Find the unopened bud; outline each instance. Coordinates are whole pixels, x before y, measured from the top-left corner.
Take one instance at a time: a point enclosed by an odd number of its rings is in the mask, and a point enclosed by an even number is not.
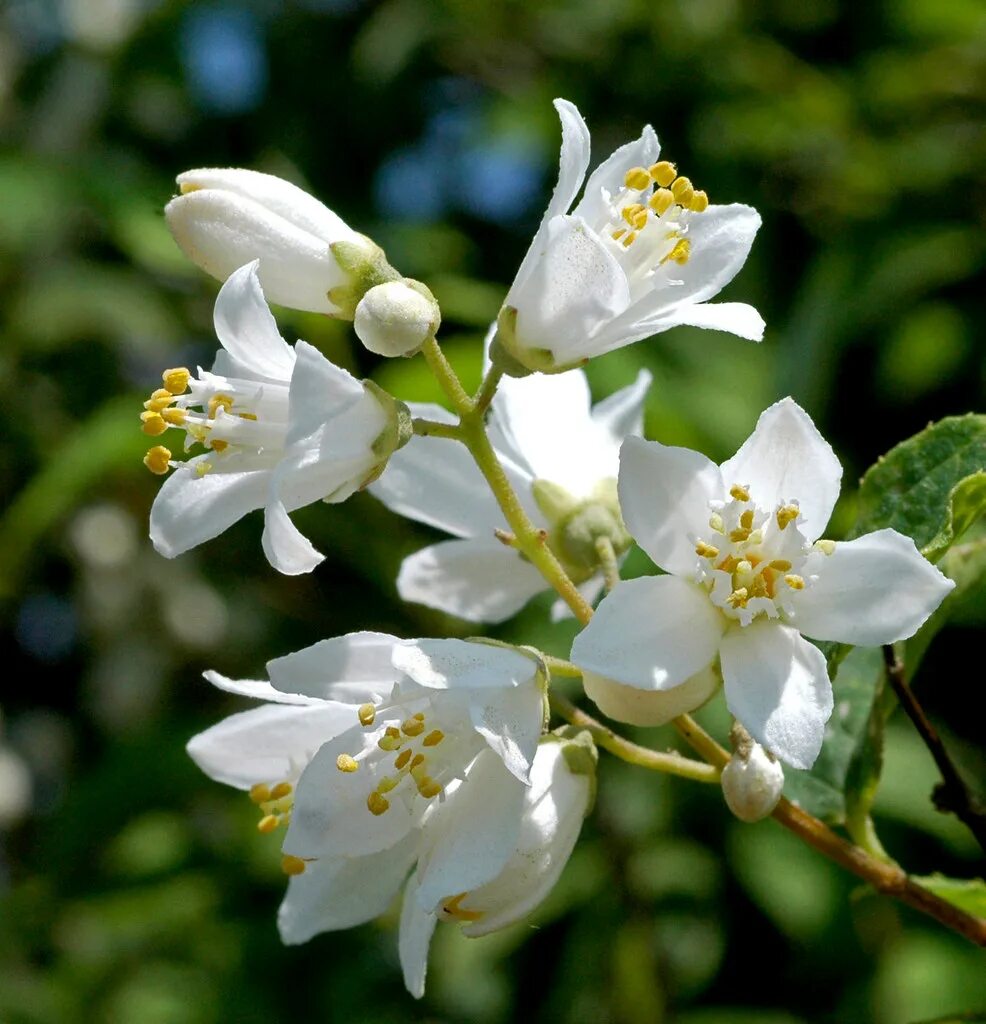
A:
[[[724,797],[728,806],[734,815],[744,822],[755,822],[769,816],[777,805],[783,789],[784,775],[782,765],[757,743],[740,745],[733,757],[722,771],[721,782]]]
[[[430,291],[421,283],[406,278],[379,284],[369,289],[355,308],[354,331],[368,350],[382,356],[409,356],[415,354],[428,339],[435,336],[441,321],[440,309]]]

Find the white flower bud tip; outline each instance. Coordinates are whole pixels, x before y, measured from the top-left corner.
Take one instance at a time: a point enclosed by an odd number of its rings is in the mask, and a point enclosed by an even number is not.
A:
[[[783,789],[784,775],[782,765],[770,756],[759,744],[753,743],[745,757],[743,750],[738,751],[722,771],[721,782],[724,797],[729,808],[736,817],[745,822],[752,823],[769,816],[777,805]]]
[[[407,356],[415,354],[425,342],[434,335],[440,324],[440,311],[437,303],[425,286],[413,281],[403,279],[383,283],[369,289],[355,308],[354,325],[356,333],[367,349],[382,356]]]

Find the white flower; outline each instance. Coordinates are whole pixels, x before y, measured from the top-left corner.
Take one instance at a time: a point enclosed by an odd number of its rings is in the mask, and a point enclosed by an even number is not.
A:
[[[497,874],[472,889],[450,889],[436,903],[433,892],[426,893],[425,885],[435,853],[443,848],[447,834],[458,834],[473,827],[476,805],[460,800],[457,792],[437,814],[421,845],[416,871],[405,887],[400,926],[399,952],[406,986],[411,994],[420,999],[424,992],[428,950],[438,920],[457,922],[468,937],[484,936],[522,919],[543,901],[558,879],[571,854],[594,795],[595,750],[587,733],[582,733],[582,742],[552,735],[543,739],[531,768],[531,782],[519,811],[519,828],[513,830],[514,848]]]
[[[592,537],[606,533],[620,555],[630,545],[618,511],[615,491],[619,446],[626,435],[641,432],[643,402],[651,377],[643,370],[634,383],[591,408],[587,381],[581,369],[558,375],[503,380],[492,403],[489,436],[507,475],[532,521],[549,532],[549,543],[590,601],[601,591],[602,579]],[[458,441],[417,435],[391,460],[386,472],[369,490],[394,511],[452,534],[457,538],[425,548],[404,560],[397,583],[401,597],[474,621],[501,622],[517,612],[530,598],[548,588],[541,574],[514,549],[495,539],[494,530],[509,526],[467,450]],[[449,423],[454,418],[438,405],[412,405],[415,415]],[[567,606],[558,601],[553,614],[558,618]]]
[[[758,821],[770,815],[778,804],[783,791],[784,775],[782,766],[757,743],[747,742],[740,747],[722,771],[721,784],[725,801],[734,815],[742,821],[750,823]]]
[[[719,658],[728,708],[755,740],[793,767],[808,768],[817,756],[832,707],[832,692],[822,651],[801,637],[869,646],[890,643],[913,636],[954,585],[919,554],[912,540],[888,528],[845,542],[818,541],[838,497],[841,477],[839,462],[806,413],[789,398],[766,409],[751,436],[721,468],[696,452],[630,437],[621,450],[619,497],[629,531],[666,575],[625,581],[604,599],[589,626],[574,641],[572,661],[611,683],[598,704],[610,717],[637,722],[636,710],[652,697],[659,702]]]
[[[354,318],[354,331],[369,351],[388,357],[413,355],[420,349],[424,342],[435,335],[440,325],[441,318],[439,306],[428,289],[419,282],[406,279],[382,283],[369,289],[356,307]]]
[[[201,371],[194,379],[185,368],[164,371],[164,387],[152,394],[141,417],[145,433],[156,437],[172,426],[186,430],[185,449],[201,443],[207,451],[184,462],[173,462],[171,450],[159,444],[149,451],[144,464],[161,476],[174,466],[175,473],[164,483],[151,509],[150,534],[156,550],[170,558],[220,534],[252,509],[265,508],[264,549],[272,566],[289,575],[311,571],[323,558],[292,524],[287,513],[317,500],[343,501],[380,471],[389,454],[408,436],[403,407],[373,386],[358,381],[301,340],[293,349],[280,337],[259,285],[256,261],[235,271],[220,290],[215,309],[215,330],[222,345],[211,372]]]
[[[506,646],[463,640],[405,640],[367,631],[327,640],[267,665],[272,682],[234,682],[212,673],[206,676],[219,687],[272,703],[232,716],[191,740],[187,749],[198,765],[213,778],[248,791],[263,813],[258,830],[271,833],[289,822],[282,867],[292,877],[277,920],[285,943],[300,943],[323,931],[352,927],[381,914],[392,901],[416,862],[415,898],[428,913],[485,886],[510,865],[520,846],[528,849],[533,828],[541,827],[551,848],[531,875],[531,888],[542,892],[571,833],[569,820],[551,830],[551,798],[532,809],[531,789],[544,796],[544,776],[532,774],[544,713],[541,664],[535,656]],[[492,919],[501,920],[524,900],[516,889],[501,888],[483,896]],[[559,790],[568,806],[568,790]]]
[[[247,169],[194,169],[177,176],[180,193],[164,210],[172,234],[185,255],[212,276],[224,282],[233,271],[250,261],[260,259],[259,278],[269,301],[300,310],[325,313],[352,319],[353,309],[367,287],[400,276],[387,265],[381,250],[366,238],[349,228],[337,215],[305,191],[280,178]],[[356,282],[354,276],[377,275],[379,280]],[[354,283],[359,285],[356,296],[351,294]]]
[[[527,370],[557,371],[681,324],[721,330],[759,341],[765,325],[756,310],[742,303],[711,304],[707,302],[732,280],[744,263],[761,220],[754,209],[741,205],[715,206],[667,161],[659,161],[660,146],[652,128],[646,126],[640,138],[617,149],[587,180],[582,200],[568,213],[582,185],[589,162],[589,132],[578,110],[568,101],[554,101],[563,127],[559,178],[547,210],[506,299],[495,349],[509,373]]]

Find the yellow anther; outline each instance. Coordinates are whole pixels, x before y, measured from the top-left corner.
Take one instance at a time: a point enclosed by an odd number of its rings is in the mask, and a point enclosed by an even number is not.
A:
[[[748,489],[738,484],[734,484],[730,489],[729,493],[731,497],[738,501],[747,502],[750,500],[750,495]]]
[[[418,792],[424,799],[430,799],[440,794],[442,790],[442,786],[429,777],[423,779],[418,781]]]
[[[429,779],[429,777],[426,765],[420,764],[416,766],[412,763],[410,773],[416,784],[421,785],[425,780]]]
[[[172,453],[166,447],[158,445],[150,449],[146,454],[143,460],[145,466],[153,473],[157,475],[163,475],[167,473],[169,468]]]
[[[479,920],[483,917],[483,911],[473,911],[465,909],[460,906],[461,901],[468,896],[468,893],[461,893],[442,904],[442,912],[450,917],[463,922],[471,922]]]
[[[794,590],[802,590],[805,586],[805,582],[802,576],[790,574],[784,577],[785,581],[790,588]]]
[[[635,241],[638,236],[638,231],[631,231],[623,237],[622,241],[623,247],[629,247]]]
[[[665,259],[665,262],[670,261],[682,265],[686,264],[690,257],[690,242],[686,239],[682,239],[677,242],[672,250]]]
[[[709,200],[706,192],[701,190],[696,190],[693,195],[688,208],[694,212],[703,212],[709,207]]]
[[[641,209],[634,217],[632,224],[635,230],[639,231],[646,227],[648,220],[648,214],[646,209]]]
[[[617,241],[621,239],[627,232],[625,228],[620,228],[612,232],[612,238]]]
[[[632,168],[626,172],[625,179],[625,184],[627,188],[639,191],[649,187],[651,180],[651,176],[647,169],[638,166]]]
[[[748,529],[738,528],[730,531],[728,535],[730,540],[734,543],[741,543],[746,541],[750,537],[750,532]]]
[[[739,560],[732,555],[727,555],[719,564],[716,568],[727,573],[732,573]]]
[[[166,431],[168,426],[160,413],[152,411],[141,412],[142,430],[147,436],[158,436]]]
[[[798,505],[786,505],[779,508],[776,513],[776,519],[778,526],[781,530],[785,529],[787,525],[797,519],[800,511]]]
[[[419,769],[424,763],[426,759],[424,755],[419,753],[415,755],[411,763],[410,768],[412,772]]]
[[[211,420],[215,418],[220,408],[227,412],[231,409],[234,403],[233,398],[227,395],[217,394],[211,397],[207,406],[208,416]]]
[[[182,426],[187,418],[187,414],[186,410],[178,408],[166,408],[160,411],[161,418],[170,426]]]
[[[437,746],[444,738],[444,733],[440,730],[436,729],[429,733],[423,740],[423,746],[428,747]]]
[[[344,753],[337,756],[336,765],[338,770],[345,773],[352,773],[357,771],[359,767],[358,762],[350,755]]]
[[[395,766],[398,770],[402,770],[410,760],[412,756],[412,752],[411,749],[406,749],[397,756],[395,762]]]
[[[263,834],[269,834],[277,829],[280,821],[279,817],[275,815],[269,814],[261,818],[257,825],[257,830]]]
[[[779,572],[787,572],[792,568],[792,564],[789,560],[782,559],[771,560],[769,564],[769,568]]]
[[[682,176],[676,178],[670,185],[670,189],[676,201],[682,205],[686,205],[694,195],[694,188],[689,178]]]
[[[265,803],[271,799],[271,794],[270,787],[263,783],[257,783],[251,787],[249,794],[251,801],[258,805]]]
[[[207,461],[196,463],[195,468],[196,475],[201,478],[211,471],[213,467],[211,462]]]
[[[740,525],[743,529],[748,531],[752,529],[754,518],[754,511],[751,509],[747,509],[741,514],[739,519]]]
[[[636,221],[638,216],[641,212],[646,213],[646,209],[641,203],[632,203],[624,207],[621,212],[621,215],[626,222],[632,226],[636,226]]]
[[[717,557],[719,553],[719,549],[703,541],[699,541],[695,549],[697,556],[704,558],[713,558]]]
[[[278,800],[293,793],[293,785],[290,783],[285,781],[277,784],[271,790],[271,800]]]
[[[185,392],[188,387],[191,376],[190,371],[185,367],[166,369],[162,374],[162,379],[164,384],[164,388],[172,395],[179,395]]]
[[[283,855],[281,862],[281,869],[283,873],[289,876],[295,876],[303,874],[306,869],[306,862],[301,858],[291,855]]]
[[[817,540],[814,546],[825,555],[829,556],[834,553],[836,546],[836,542],[828,539]]]
[[[391,791],[399,784],[400,779],[392,776],[384,776],[379,782],[376,788],[376,792],[381,795],[382,795]]]
[[[165,389],[158,389],[153,392],[148,400],[144,402],[144,408],[151,411],[155,411],[159,412],[170,405],[174,401],[174,397],[170,392]]]
[[[376,816],[380,816],[388,810],[390,805],[389,801],[376,791],[372,791],[367,798],[367,807],[370,812]]]
[[[256,414],[250,413],[240,413],[239,415],[241,419],[252,421],[256,422],[258,418]]]
[[[401,724],[401,731],[406,735],[410,737],[415,737],[421,734],[425,728],[425,723],[416,717],[407,720]]]
[[[743,574],[752,572],[753,567],[750,561],[744,559],[738,562],[735,567],[735,572]]]
[[[752,596],[757,597],[766,597],[770,596],[767,582],[762,576],[757,575],[752,582],[750,588]]]
[[[227,441],[219,439],[215,439],[208,442],[208,446],[218,453],[221,453],[226,450],[229,446]]]
[[[658,188],[653,194],[648,201],[650,208],[659,216],[664,214],[674,203],[674,197],[671,191],[666,188]]]
[[[649,173],[652,179],[661,187],[667,187],[673,182],[677,175],[677,171],[675,165],[668,161],[661,161],[652,165],[649,169]]]
[[[746,588],[737,588],[727,599],[727,603],[734,608],[745,606],[749,598],[748,592]]]
[[[374,705],[369,703],[365,703],[360,706],[358,710],[358,717],[361,724],[365,727],[371,726],[374,722],[376,715],[376,711]]]
[[[724,521],[722,515],[716,512],[711,515],[709,521],[709,525],[712,530],[720,534],[724,532]]]
[[[385,733],[378,741],[378,745],[382,750],[389,751],[397,751],[403,744],[404,740],[399,731],[396,727],[390,726],[386,728]]]

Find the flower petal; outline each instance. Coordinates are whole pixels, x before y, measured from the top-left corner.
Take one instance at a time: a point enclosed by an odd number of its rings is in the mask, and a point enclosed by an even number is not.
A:
[[[631,535],[658,566],[668,572],[683,575],[692,575],[697,567],[696,542],[709,535],[710,501],[723,499],[725,490],[719,468],[704,456],[689,449],[668,446],[629,436],[621,446],[618,494],[624,520]]]
[[[590,223],[608,222],[608,197],[616,194],[624,187],[626,171],[634,167],[642,166],[646,168],[658,160],[661,146],[652,127],[648,125],[643,128],[640,137],[618,148],[596,168],[587,181],[584,196],[573,212]]]
[[[424,548],[403,561],[397,581],[398,592],[403,600],[422,604],[471,621],[484,622],[501,622],[516,614],[532,597],[547,588],[544,579],[532,565],[521,560],[517,552],[494,539],[469,538],[444,542]]]
[[[657,333],[675,326],[691,326],[699,328],[725,331],[746,339],[756,341],[762,340],[765,328],[764,319],[753,306],[743,303],[699,303],[679,306],[667,314],[666,318],[653,324],[650,333]]]
[[[813,554],[811,568],[818,573],[804,590],[793,595],[791,602],[795,625],[805,635],[818,639],[865,646],[888,644],[913,636],[955,585],[920,554],[912,539],[890,529],[883,529],[851,541],[837,543],[831,555]]]
[[[332,418],[350,411],[366,392],[365,386],[344,369],[333,364],[314,347],[299,339],[294,348],[297,358],[293,373],[289,373],[290,385],[290,414],[289,427],[285,442],[287,446],[307,437]],[[371,415],[376,402],[367,406],[367,414]],[[383,422],[382,412],[377,418],[377,422]]]
[[[723,628],[723,620],[704,590],[689,581],[672,576],[638,578],[620,583],[600,604],[592,620],[575,639],[570,659],[581,668],[645,691],[669,690],[683,683],[710,663],[715,656]]]
[[[717,690],[721,681],[719,674],[710,664],[670,690],[645,691],[614,680],[590,671],[583,672],[583,684],[585,693],[605,715],[617,721],[643,726],[663,725],[682,714],[690,713],[705,704]]]
[[[643,431],[644,404],[653,378],[649,370],[640,370],[634,383],[617,391],[594,406],[591,413],[592,419],[597,426],[606,429],[615,442],[620,443],[629,435],[641,435]]]
[[[272,497],[266,504],[262,544],[264,552],[271,566],[285,575],[299,575],[313,571],[325,558],[298,529],[292,522],[284,505],[278,498]]]
[[[291,878],[277,915],[277,923],[282,942],[288,945],[304,943],[319,933],[348,929],[378,917],[387,910],[403,884],[417,856],[416,843],[406,840],[378,853],[356,858],[325,858],[310,863],[302,874]]]
[[[504,690],[488,689],[470,705],[470,716],[475,729],[512,775],[525,784],[529,781],[530,768],[538,748],[538,741],[542,732],[544,712],[543,695],[540,686],[528,685]]]
[[[257,782],[272,783],[294,776],[299,758],[307,757],[324,743],[352,726],[353,712],[351,707],[331,702],[321,702],[314,706],[295,706],[280,704],[268,704],[232,715],[191,739],[185,748],[198,767],[214,780],[242,789],[248,789]]]
[[[295,363],[295,354],[280,335],[263,293],[258,276],[259,260],[255,260],[233,271],[219,291],[214,308],[214,325],[217,337],[231,357],[257,377],[279,383],[290,380]]]
[[[276,689],[266,680],[233,680],[212,670],[203,671],[203,677],[219,689],[237,695],[283,704],[308,705],[321,703],[320,699],[300,694],[285,693]]]
[[[821,435],[808,414],[790,398],[785,398],[771,406],[762,413],[752,434],[734,456],[721,465],[722,480],[727,487],[737,483],[749,488],[752,501],[761,508],[773,512],[777,506],[792,500],[799,502],[802,519],[799,524],[802,533],[810,543],[820,536],[829,520],[840,491],[842,467],[828,442]]]
[[[419,903],[425,910],[434,911],[442,901],[489,882],[498,874],[513,852],[519,830],[526,785],[508,773],[500,759],[491,751],[484,751],[476,759],[463,782],[429,820],[422,838],[422,849],[417,870]]]
[[[416,876],[410,879],[405,889],[400,920],[398,949],[405,985],[409,993],[415,998],[420,998],[424,995],[428,955],[431,940],[437,921],[436,915],[423,910],[417,896]]]
[[[833,697],[824,657],[819,649],[801,637],[796,629],[773,621],[759,620],[744,628],[733,628],[723,636],[720,653],[727,707],[758,742],[780,759],[796,768],[807,769],[814,763],[823,742],[825,726],[833,709]]]
[[[536,657],[517,648],[481,641],[423,638],[401,641],[394,649],[392,655],[393,666],[419,685],[433,689],[485,691],[491,689],[519,687],[532,682],[541,670],[541,663]],[[475,700],[485,701],[488,694],[477,694]]]

